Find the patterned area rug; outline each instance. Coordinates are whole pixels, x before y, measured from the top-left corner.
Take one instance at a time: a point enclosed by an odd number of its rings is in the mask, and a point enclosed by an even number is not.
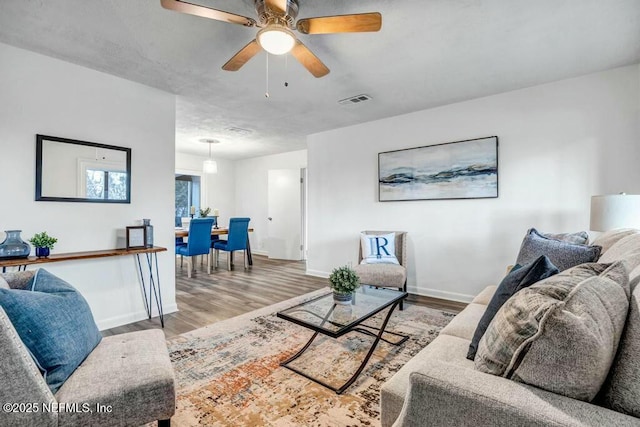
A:
[[[443,311],[407,304],[404,311],[395,310],[387,328],[410,336],[409,340],[399,347],[381,342],[364,370],[354,384],[341,395],[317,384],[287,369],[280,367],[279,363],[297,352],[313,334],[309,330],[276,317],[274,313],[329,291],[321,290],[193,331],[168,341],[169,349],[175,371],[177,390],[177,411],[171,422],[176,426],[379,426],[379,395],[381,385],[405,364],[408,360],[431,342],[454,315]],[[305,355],[296,361],[296,366],[332,384],[343,384],[356,369],[368,350],[374,338],[358,333],[350,333],[338,340],[325,337],[317,339]],[[387,309],[374,318],[381,323]]]

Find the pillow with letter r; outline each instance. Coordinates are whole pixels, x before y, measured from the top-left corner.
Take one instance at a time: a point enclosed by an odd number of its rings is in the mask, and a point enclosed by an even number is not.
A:
[[[361,241],[362,259],[361,264],[378,264],[382,263],[395,264],[399,264],[395,254],[395,233],[390,233],[382,235],[378,235],[361,233]]]
[[[467,355],[467,359],[474,360],[478,347],[479,342],[486,331],[489,325],[498,311],[506,301],[519,291],[540,281],[559,273],[559,271],[544,254],[532,262],[524,266],[516,265],[502,281],[496,290],[475,330]]]
[[[31,354],[36,364],[42,372],[49,387],[54,394],[99,343],[102,337],[96,325],[90,309],[86,301],[79,292],[68,283],[43,269],[39,269],[33,277],[31,285],[23,289],[0,289],[0,304],[11,321],[20,338]]]

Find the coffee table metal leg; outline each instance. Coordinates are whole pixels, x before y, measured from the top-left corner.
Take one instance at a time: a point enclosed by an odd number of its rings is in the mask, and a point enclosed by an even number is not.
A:
[[[348,381],[341,386],[336,388],[318,379],[313,377],[294,367],[289,366],[289,363],[300,357],[309,347],[319,334],[315,332],[309,341],[294,355],[280,364],[280,366],[284,367],[300,375],[325,387],[330,389],[338,394],[341,394],[352,385],[364,369],[378,344],[382,340],[387,341],[382,338],[391,315],[399,303],[395,302],[390,308],[388,313],[383,323],[379,329],[379,331],[367,354],[357,370]],[[390,343],[395,345],[399,345],[405,342],[409,337],[404,335],[402,340],[396,343]],[[364,332],[361,330],[353,329],[353,331]],[[373,336],[373,333],[368,333]]]

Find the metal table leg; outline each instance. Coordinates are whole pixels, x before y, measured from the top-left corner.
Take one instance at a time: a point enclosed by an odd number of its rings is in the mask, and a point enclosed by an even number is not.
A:
[[[136,257],[140,275],[144,298],[145,309],[150,320],[152,316],[152,301],[155,296],[156,306],[159,315],[162,328],[164,328],[164,321],[161,292],[160,279],[158,268],[157,253],[153,253],[145,253],[146,257],[146,265],[148,269],[149,281],[149,291],[147,294],[147,289],[144,272],[140,258],[140,254],[136,254]],[[154,263],[155,265],[155,273],[154,270]]]

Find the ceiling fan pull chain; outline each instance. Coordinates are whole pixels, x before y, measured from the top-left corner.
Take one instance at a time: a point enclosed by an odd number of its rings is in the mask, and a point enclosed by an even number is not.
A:
[[[287,80],[288,72],[288,60],[289,54],[285,55],[285,77],[284,86],[287,87],[289,86],[289,84]]]
[[[265,97],[268,98],[269,98],[269,74],[269,54],[270,53],[266,52],[266,86]]]

